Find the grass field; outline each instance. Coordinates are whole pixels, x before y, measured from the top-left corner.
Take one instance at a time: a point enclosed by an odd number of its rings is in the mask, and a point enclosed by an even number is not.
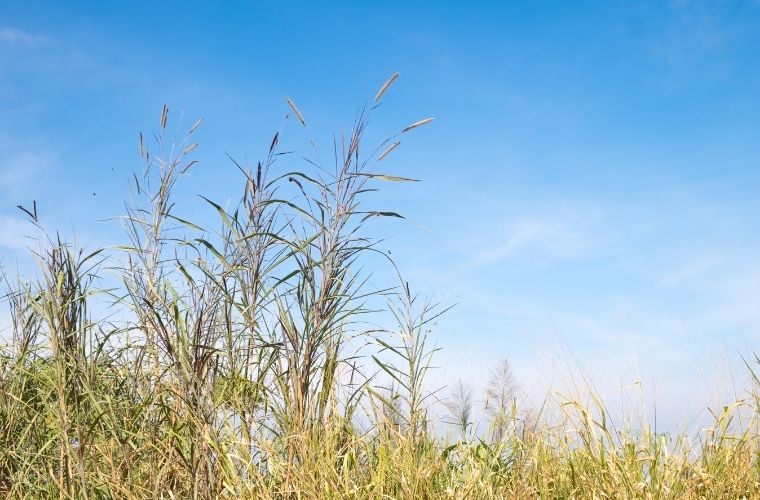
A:
[[[495,368],[486,393],[485,424],[473,432],[473,394],[464,384],[438,393],[426,389],[425,379],[436,353],[431,335],[437,321],[445,320],[445,308],[416,295],[366,228],[377,218],[401,215],[365,207],[365,195],[386,183],[412,180],[382,174],[384,162],[411,132],[432,120],[415,122],[376,147],[362,142],[369,117],[395,79],[391,78],[357,117],[351,130],[336,134],[329,161],[305,158],[300,171],[282,169],[288,154],[278,149],[279,135],[271,139],[268,156],[252,169],[241,165],[240,201],[230,208],[202,199],[198,208],[219,215],[215,228],[202,227],[174,211],[173,190],[192,167],[193,135],[200,121],[181,138],[168,133],[169,111],[163,108],[158,134],[140,143],[144,169],[132,179],[133,197],[122,220],[127,244],[102,251],[83,251],[56,234],[44,233],[34,254],[40,265],[36,279],[27,281],[6,276],[10,329],[0,355],[0,494],[9,498],[750,498],[760,496],[760,441],[756,390],[715,416],[712,427],[695,435],[662,434],[637,421],[617,428],[600,398],[560,400],[552,409],[528,407],[517,397],[507,361]],[[373,289],[372,271],[399,276],[397,288]],[[448,427],[433,423],[432,407],[446,408]],[[293,102],[288,100],[290,119],[303,126],[307,123]],[[31,224],[41,226],[36,206],[24,208]]]

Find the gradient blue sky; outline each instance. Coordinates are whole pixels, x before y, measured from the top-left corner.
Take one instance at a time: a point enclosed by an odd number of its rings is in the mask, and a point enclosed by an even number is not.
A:
[[[425,116],[436,116],[436,123],[411,135],[386,165],[390,173],[423,179],[423,183],[392,187],[374,200],[380,208],[399,210],[415,222],[379,226],[413,287],[458,306],[442,320],[439,331],[441,378],[477,380],[498,356],[508,354],[527,393],[538,394],[543,383],[562,384],[561,362],[571,360],[593,373],[601,391],[614,397],[622,386],[639,380],[664,411],[698,410],[719,388],[721,367],[735,367],[760,341],[760,53],[760,4],[756,2],[226,2],[16,2],[0,3],[0,248],[7,266],[20,258],[28,231],[14,206],[38,200],[45,222],[94,246],[119,242],[119,226],[98,220],[121,214],[130,172],[139,167],[136,132],[155,130],[162,103],[187,125],[204,116],[198,167],[182,188],[188,206],[197,206],[192,195],[201,192],[221,201],[239,193],[239,178],[224,152],[249,163],[261,157],[286,111],[284,96],[292,96],[318,137],[350,123],[357,108],[396,70],[402,74],[371,126],[380,137]],[[289,127],[294,143],[304,138],[304,131]]]

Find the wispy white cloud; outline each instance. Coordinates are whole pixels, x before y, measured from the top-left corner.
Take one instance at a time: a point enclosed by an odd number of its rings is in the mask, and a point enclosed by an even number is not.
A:
[[[32,48],[42,46],[51,43],[52,39],[45,35],[38,34],[27,32],[13,27],[9,27],[0,27],[0,44],[17,47],[23,47]]]
[[[19,217],[0,215],[0,248],[14,250],[22,250],[27,248],[32,240],[30,238],[35,232],[33,226],[28,222]]]
[[[7,194],[18,194],[21,190],[43,174],[55,163],[55,155],[48,151],[42,150],[40,151],[22,151],[13,153],[6,156],[0,155],[0,192]]]
[[[565,206],[552,208],[541,213],[518,215],[506,221],[496,216],[483,222],[482,227],[476,228],[464,239],[465,243],[458,250],[466,256],[460,267],[456,268],[455,273],[462,273],[502,262],[522,252],[534,252],[552,260],[579,257],[593,250],[599,244],[598,240],[603,236],[597,226],[601,219],[600,212],[590,207],[569,207]]]
[[[665,272],[660,281],[662,285],[670,287],[679,285],[689,280],[696,279],[703,275],[707,271],[719,264],[720,259],[715,255],[707,253],[697,253],[699,254],[687,255],[682,262]]]
[[[469,227],[452,250],[464,261],[456,270],[477,271],[450,276],[449,283],[460,304],[444,328],[450,334],[455,360],[444,364],[453,374],[447,381],[461,378],[477,387],[484,374],[483,363],[499,351],[513,357],[515,371],[531,398],[540,401],[549,389],[561,386],[563,374],[554,375],[556,362],[539,359],[534,350],[561,344],[584,368],[606,403],[614,405],[622,396],[620,386],[640,379],[648,394],[658,401],[657,413],[660,424],[675,430],[686,416],[698,419],[705,408],[731,399],[732,382],[746,375],[740,355],[750,353],[760,334],[760,265],[755,262],[757,240],[749,226],[723,228],[717,223],[734,209],[730,206],[703,210],[697,202],[689,213],[669,212],[667,206],[650,206],[632,211],[625,206],[600,204],[593,206],[569,202],[550,208],[510,214],[508,218],[495,215]],[[553,282],[573,283],[572,274],[587,267],[592,261],[601,278],[599,291],[587,290],[595,280],[580,283],[578,291],[547,288],[547,295],[536,294],[536,280],[551,288]],[[528,283],[524,273],[511,273],[509,281],[500,278],[505,272],[538,262],[548,264],[530,268]],[[696,240],[689,232],[691,227],[712,228],[711,236]],[[694,392],[695,380],[703,389]],[[543,374],[549,379],[539,384]],[[467,344],[455,339],[466,337]]]

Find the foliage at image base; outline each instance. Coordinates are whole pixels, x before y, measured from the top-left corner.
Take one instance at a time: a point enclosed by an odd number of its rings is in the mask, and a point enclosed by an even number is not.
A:
[[[167,133],[168,109],[162,111],[159,134],[139,143],[145,170],[133,178],[133,197],[122,220],[129,244],[107,251],[85,252],[42,230],[36,206],[22,208],[42,234],[35,252],[40,268],[35,280],[6,279],[11,328],[0,358],[0,495],[9,498],[733,498],[760,496],[756,399],[750,395],[715,417],[714,427],[694,437],[658,434],[644,425],[616,428],[599,399],[561,401],[551,418],[543,408],[521,408],[507,361],[494,368],[487,391],[484,429],[473,431],[473,391],[461,383],[447,392],[427,390],[424,381],[436,352],[429,334],[443,310],[416,296],[401,278],[394,288],[372,288],[372,267],[398,271],[365,228],[376,219],[400,215],[364,207],[370,193],[388,181],[410,180],[379,173],[386,159],[408,133],[432,120],[419,120],[373,149],[362,146],[366,125],[395,76],[359,114],[351,131],[335,135],[328,161],[282,153],[275,134],[264,160],[251,168],[240,164],[242,197],[231,208],[203,198],[200,203],[219,220],[215,229],[202,228],[175,212],[172,194],[179,179],[194,166],[192,137],[200,121],[182,138]],[[432,406],[447,409],[448,433],[432,421]],[[306,120],[293,102],[287,102],[296,124],[306,127]]]

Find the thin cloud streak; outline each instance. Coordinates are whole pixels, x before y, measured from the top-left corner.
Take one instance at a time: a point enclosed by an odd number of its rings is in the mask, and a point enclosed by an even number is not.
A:
[[[8,216],[0,215],[0,248],[14,250],[25,250],[34,242],[32,226],[26,221],[19,217]]]
[[[52,43],[52,38],[45,35],[31,33],[15,28],[5,26],[7,27],[0,27],[0,44],[15,47],[20,47],[33,48],[46,45]]]
[[[0,156],[0,191],[9,194],[16,194],[25,187],[35,180],[39,181],[40,177],[54,165],[55,161],[55,155],[49,152],[43,151],[39,152],[21,151],[5,156]]]

